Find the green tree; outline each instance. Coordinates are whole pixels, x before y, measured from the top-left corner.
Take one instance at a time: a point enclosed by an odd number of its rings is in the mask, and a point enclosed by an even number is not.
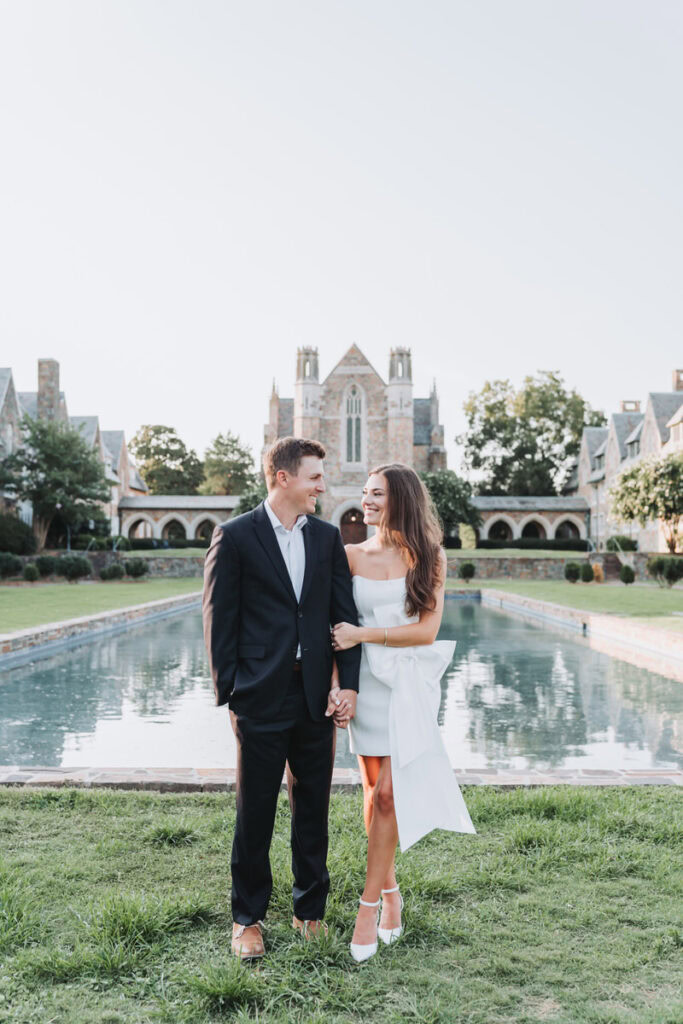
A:
[[[256,479],[253,484],[242,493],[234,515],[238,515],[256,508],[267,496],[267,488],[263,477]]]
[[[455,440],[464,447],[464,464],[468,471],[480,476],[479,494],[548,496],[558,494],[568,479],[579,451],[584,426],[601,426],[606,422],[604,414],[593,410],[575,390],[568,390],[558,373],[543,370],[535,376],[527,376],[521,388],[516,390],[508,380],[487,381],[479,393],[471,392],[464,406],[467,419],[467,430]]]
[[[142,425],[129,443],[129,448],[135,458],[142,476],[151,494],[196,494],[204,475],[202,464],[195,452],[187,447],[177,434],[174,428],[161,425]]]
[[[683,514],[683,452],[676,452],[659,459],[653,458],[645,459],[623,472],[610,492],[611,512],[614,517],[627,522],[638,521],[642,527],[649,521],[658,519],[662,522],[669,551],[675,554],[680,538],[680,525]]]
[[[24,446],[3,461],[4,471],[9,474],[11,489],[18,500],[31,502],[33,510],[33,529],[39,550],[43,549],[50,525],[58,513],[66,524],[71,526],[90,518],[96,518],[101,514],[100,503],[111,500],[111,490],[102,464],[97,453],[85,440],[80,432],[64,422],[40,420],[24,417],[22,424]]]
[[[253,457],[250,447],[242,442],[238,436],[228,432],[224,434],[218,434],[206,451],[204,457],[204,479],[199,488],[199,493],[207,495],[240,495],[256,483]]]
[[[471,485],[451,470],[428,471],[420,474],[440,517],[446,538],[455,535],[460,524],[466,524],[476,529],[481,523],[480,514],[471,502]]]

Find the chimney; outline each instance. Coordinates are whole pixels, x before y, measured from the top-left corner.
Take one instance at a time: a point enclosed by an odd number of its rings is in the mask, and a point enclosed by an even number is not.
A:
[[[38,388],[37,411],[38,419],[45,420],[57,420],[59,413],[59,363],[53,359],[38,359]]]
[[[673,391],[683,391],[683,369],[675,369],[673,372]]]
[[[621,400],[620,407],[620,411],[623,412],[640,413],[640,400]]]

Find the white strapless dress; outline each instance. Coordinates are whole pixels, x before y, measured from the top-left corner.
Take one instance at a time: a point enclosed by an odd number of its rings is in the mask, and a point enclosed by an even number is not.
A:
[[[406,647],[386,647],[376,644],[362,644],[362,650],[356,715],[349,725],[351,752],[362,755],[391,757],[392,782],[401,850],[405,850],[435,828],[468,833],[475,831],[444,747],[437,721],[440,698],[440,679],[451,661],[455,647],[455,641],[437,641],[432,644]],[[384,581],[353,575],[353,590],[360,624],[372,628],[388,628],[418,622],[419,616],[408,617],[405,608],[405,576]]]

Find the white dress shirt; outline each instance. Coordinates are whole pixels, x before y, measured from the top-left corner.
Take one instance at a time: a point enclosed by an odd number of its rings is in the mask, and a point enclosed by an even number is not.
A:
[[[305,569],[305,548],[302,530],[308,521],[307,516],[303,514],[299,515],[291,530],[287,530],[271,507],[267,498],[264,503],[265,509],[274,531],[283,556],[297,601],[300,601]],[[301,647],[299,643],[296,657],[301,658]]]

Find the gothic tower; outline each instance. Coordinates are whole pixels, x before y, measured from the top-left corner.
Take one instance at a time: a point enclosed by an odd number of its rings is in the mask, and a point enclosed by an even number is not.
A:
[[[294,436],[315,439],[319,438],[320,426],[320,409],[321,387],[319,380],[318,355],[318,349],[311,347],[297,348],[297,365],[295,387],[294,410],[294,425],[293,430]]]
[[[413,393],[411,353],[409,348],[400,347],[390,350],[389,381],[387,388],[387,444],[389,461],[401,462],[409,466],[413,466],[413,432],[414,428],[413,417]]]

